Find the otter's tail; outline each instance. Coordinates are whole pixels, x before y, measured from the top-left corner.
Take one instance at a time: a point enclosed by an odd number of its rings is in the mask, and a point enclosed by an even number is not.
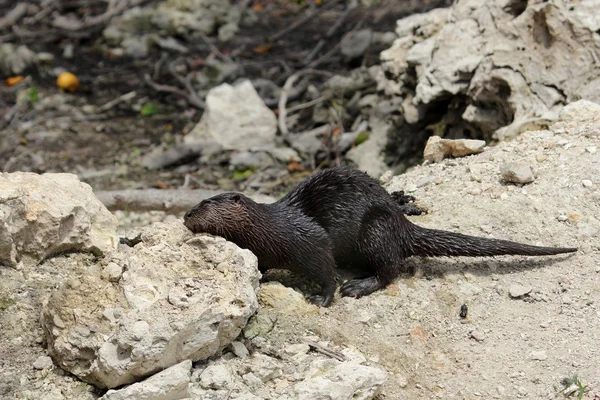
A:
[[[421,256],[473,256],[522,255],[534,256],[551,255],[566,253],[576,252],[578,248],[562,248],[544,247],[529,245],[503,240],[483,238],[445,231],[425,228],[414,225],[415,229],[411,232],[412,246],[412,251],[414,255]]]

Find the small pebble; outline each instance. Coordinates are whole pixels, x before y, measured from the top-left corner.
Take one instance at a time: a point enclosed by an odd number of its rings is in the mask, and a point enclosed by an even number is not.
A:
[[[237,341],[233,341],[230,345],[231,348],[233,352],[237,357],[242,358],[246,358],[249,354],[249,352],[245,345],[241,342]]]
[[[397,382],[400,387],[403,388],[407,387],[408,383],[408,381],[406,377],[402,375],[397,375]]]
[[[528,163],[520,162],[513,162],[502,166],[501,171],[502,179],[507,182],[522,184],[533,182],[534,178],[533,173],[531,167]]]
[[[572,304],[572,299],[570,295],[566,294],[562,297],[562,302],[565,304]]]
[[[564,215],[560,215],[556,218],[560,221],[563,222],[568,220],[568,216]]]
[[[550,326],[552,322],[552,320],[547,320],[545,321],[544,321],[540,323],[540,327],[545,328],[551,327]]]
[[[53,363],[52,359],[48,356],[39,356],[33,364],[33,368],[39,370],[48,369],[52,367]]]
[[[482,332],[478,330],[473,330],[475,331],[471,331],[470,334],[472,338],[479,342],[483,342],[485,339],[485,334]]]
[[[591,188],[593,186],[593,182],[590,180],[582,180],[582,185],[587,188]]]
[[[518,284],[519,283],[515,283],[510,286],[509,291],[509,296],[512,298],[519,298],[526,295],[530,293],[533,289],[531,286]]]
[[[533,360],[537,360],[542,361],[547,359],[548,357],[545,351],[541,350],[539,351],[532,351],[530,355]]]
[[[288,354],[294,355],[295,354],[307,354],[310,349],[309,345],[305,343],[299,343],[297,344],[288,345],[284,351]]]

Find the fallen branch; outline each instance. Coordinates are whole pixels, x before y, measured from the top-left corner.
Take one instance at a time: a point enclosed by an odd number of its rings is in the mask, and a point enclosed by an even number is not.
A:
[[[60,16],[54,21],[52,25],[57,28],[69,31],[77,31],[81,30],[105,23],[106,22],[126,9],[129,4],[129,0],[123,0],[111,7],[111,2],[107,8],[107,11],[102,14],[88,18],[84,21],[73,21]]]
[[[96,197],[111,211],[119,210],[130,211],[163,211],[169,213],[181,213],[189,210],[195,205],[201,201],[224,192],[221,191],[201,189],[191,190],[172,190],[150,189],[145,189],[141,190],[131,190],[101,191],[95,192]],[[247,196],[258,202],[264,202],[269,203],[275,201],[272,197],[258,194]]]
[[[0,20],[0,30],[13,25],[21,19],[27,12],[29,8],[29,5],[25,3],[19,3]]]
[[[305,343],[307,344],[316,351],[330,357],[342,362],[346,361],[346,359],[344,355],[336,352],[318,344],[318,343],[315,342],[307,339],[304,339]]]
[[[307,13],[304,17],[297,20],[287,27],[281,30],[270,37],[270,42],[274,42],[282,37],[287,34],[295,30],[303,25],[312,19],[320,10],[312,4]],[[335,1],[331,3],[336,3]]]
[[[204,102],[198,99],[197,96],[191,96],[186,92],[180,89],[173,86],[160,84],[157,83],[152,80],[149,74],[145,74],[144,77],[145,83],[152,88],[160,92],[165,92],[175,94],[182,97],[186,99],[189,104],[199,109],[204,109],[205,107]]]
[[[308,74],[318,74],[327,76],[331,76],[332,74],[328,72],[311,69],[304,69],[297,72],[288,77],[281,91],[280,98],[278,104],[279,115],[278,116],[278,123],[281,134],[285,137],[289,132],[287,128],[286,121],[287,116],[286,105],[289,94],[295,82],[302,76]]]
[[[110,101],[98,108],[99,111],[106,111],[123,102],[132,100],[137,95],[136,91],[132,91],[122,95],[117,98]]]
[[[286,112],[292,112],[304,109],[323,102],[328,99],[328,96],[322,96],[320,97],[305,103],[298,104],[294,106],[287,108]]]
[[[319,40],[319,41],[315,47],[304,60],[304,65],[309,64],[322,48],[325,45],[326,41],[332,37],[350,14],[353,9],[357,7],[357,3],[354,1],[350,1],[345,10],[334,24],[326,33],[324,38]]]
[[[146,168],[153,170],[160,169],[176,165],[180,165],[189,160],[194,160],[203,155],[212,154],[222,149],[221,146],[216,142],[208,140],[199,140],[189,143],[185,143],[165,151],[159,155],[149,154],[142,159],[142,165]]]
[[[175,60],[174,62],[168,64],[168,68],[169,72],[186,88],[188,94],[189,102],[191,99],[192,103],[191,104],[203,109],[205,108],[205,104],[202,99],[201,100],[191,82],[193,72],[189,73],[186,77],[183,77],[175,71],[175,64],[179,62],[179,60]]]

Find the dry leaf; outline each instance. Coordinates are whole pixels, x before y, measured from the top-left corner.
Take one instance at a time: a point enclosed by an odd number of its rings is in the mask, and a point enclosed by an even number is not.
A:
[[[152,186],[153,188],[162,189],[167,189],[170,187],[163,181],[156,181]]]
[[[340,127],[338,127],[334,129],[332,135],[334,137],[340,135],[342,132],[342,128]]]
[[[290,160],[286,168],[288,172],[292,173],[293,172],[304,172],[305,170],[305,168],[294,159],[292,158],[290,158]]]
[[[427,334],[423,327],[419,325],[409,331],[410,335],[415,338],[419,339],[423,344],[426,344],[428,339],[427,338]]]
[[[24,78],[24,76],[13,76],[15,77],[10,77],[5,80],[5,86],[9,87],[17,84],[23,80]]]
[[[257,3],[253,5],[252,8],[253,11],[261,11],[263,9],[263,5],[261,3]]]
[[[273,45],[272,43],[267,43],[269,44],[260,45],[253,48],[254,53],[257,54],[265,54],[269,52],[272,49]]]

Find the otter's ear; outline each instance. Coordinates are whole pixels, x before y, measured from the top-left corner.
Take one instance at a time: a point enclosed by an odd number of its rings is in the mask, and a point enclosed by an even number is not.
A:
[[[234,202],[239,203],[241,202],[241,198],[240,194],[233,194],[232,197],[231,197]]]

